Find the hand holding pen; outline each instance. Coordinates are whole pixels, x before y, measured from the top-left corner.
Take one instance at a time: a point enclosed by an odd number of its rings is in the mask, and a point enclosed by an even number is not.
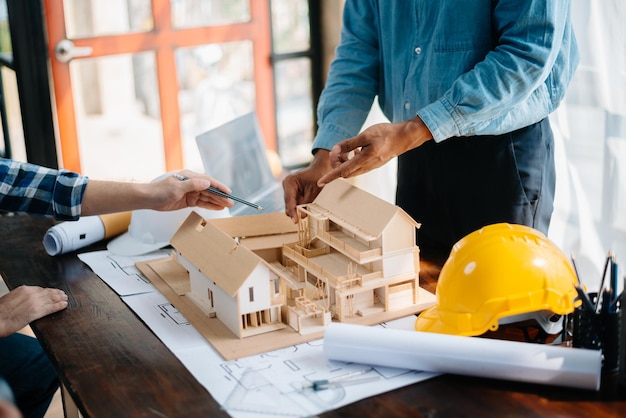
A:
[[[205,189],[208,191],[219,196],[227,198],[240,203],[245,204],[258,210],[261,211],[264,209],[259,205],[255,204],[233,195],[222,191],[214,187],[210,186]],[[189,180],[189,178],[182,175],[178,173],[174,173],[172,176],[177,179],[183,181]]]
[[[228,199],[207,191],[207,187],[212,186],[217,189],[229,191],[228,187],[210,176],[188,170],[184,170],[173,176],[169,173],[159,177],[150,182],[119,182],[90,179],[84,191],[81,216],[98,215],[140,209],[149,209],[159,211],[169,211],[192,207],[199,207],[211,210],[219,210],[233,206],[233,202]],[[181,183],[181,179],[191,180],[182,182]]]

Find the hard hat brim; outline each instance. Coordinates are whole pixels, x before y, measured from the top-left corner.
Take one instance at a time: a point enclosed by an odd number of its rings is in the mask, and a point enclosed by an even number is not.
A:
[[[416,320],[414,327],[416,331],[437,333],[453,335],[467,335],[449,326],[440,319],[440,312],[437,306],[432,307],[427,309],[420,313]]]

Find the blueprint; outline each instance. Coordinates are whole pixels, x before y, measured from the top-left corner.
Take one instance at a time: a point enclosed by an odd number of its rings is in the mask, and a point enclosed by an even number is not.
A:
[[[236,360],[225,361],[164,296],[149,283],[134,266],[135,262],[161,258],[168,255],[162,251],[138,257],[119,257],[107,251],[79,254],[80,259],[89,265],[100,278],[117,292],[123,300],[188,369],[192,374],[230,415],[237,418],[284,416],[303,417],[312,416],[382,393],[433,377],[438,374],[409,370],[387,368],[328,360],[323,354],[323,340],[318,340]],[[413,316],[377,325],[381,327],[397,329],[412,329],[415,320]]]

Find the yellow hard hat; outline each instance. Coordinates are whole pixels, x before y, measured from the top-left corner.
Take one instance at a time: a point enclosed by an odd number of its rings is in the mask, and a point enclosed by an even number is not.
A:
[[[519,317],[526,314],[546,313],[564,315],[571,313],[579,303],[575,287],[577,283],[575,270],[563,252],[542,233],[528,226],[500,223],[485,227],[467,235],[455,244],[440,273],[436,291],[436,304],[419,315],[415,324],[415,330],[466,336],[480,335],[489,330],[494,331],[509,317]],[[534,315],[539,319],[546,315]]]

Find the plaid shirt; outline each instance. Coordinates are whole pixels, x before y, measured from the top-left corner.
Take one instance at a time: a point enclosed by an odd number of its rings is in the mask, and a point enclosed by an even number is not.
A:
[[[7,211],[28,213],[54,216],[57,220],[75,220],[80,217],[82,201],[88,178],[66,170],[57,170],[31,164],[0,158],[0,209]]]

